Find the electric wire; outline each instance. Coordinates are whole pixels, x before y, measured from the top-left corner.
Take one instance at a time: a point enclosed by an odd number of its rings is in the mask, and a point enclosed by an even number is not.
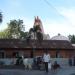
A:
[[[74,26],[70,20],[59,12],[56,7],[53,6],[48,0],[44,0],[45,3],[49,6],[53,8],[56,12],[57,14],[58,12],[58,15],[62,17],[66,20],[68,24]]]

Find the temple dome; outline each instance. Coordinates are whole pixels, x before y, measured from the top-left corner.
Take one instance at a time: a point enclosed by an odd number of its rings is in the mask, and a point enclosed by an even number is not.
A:
[[[65,40],[70,41],[68,37],[63,36],[60,34],[57,35],[52,37],[51,40]]]

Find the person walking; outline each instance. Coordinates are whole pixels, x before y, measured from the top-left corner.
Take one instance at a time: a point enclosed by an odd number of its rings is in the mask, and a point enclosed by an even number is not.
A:
[[[45,65],[45,69],[47,73],[48,71],[48,64],[50,61],[50,53],[49,55],[48,51],[46,51],[43,56],[43,61]]]

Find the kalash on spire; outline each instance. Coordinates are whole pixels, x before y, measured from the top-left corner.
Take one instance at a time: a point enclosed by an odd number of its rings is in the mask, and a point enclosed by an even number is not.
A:
[[[35,16],[34,25],[35,26],[39,25],[41,30],[41,34],[42,32],[44,35],[44,31],[42,23],[38,16],[36,18]]]

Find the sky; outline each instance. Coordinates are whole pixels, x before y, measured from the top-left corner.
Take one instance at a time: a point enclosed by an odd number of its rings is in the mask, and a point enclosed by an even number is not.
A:
[[[9,21],[12,20],[16,19],[16,20],[20,19],[24,21],[25,29],[25,31],[27,31],[31,28],[33,27],[34,22],[34,18],[35,16],[39,16],[40,20],[41,19],[43,26],[45,34],[49,34],[50,36],[51,37],[57,35],[59,33],[64,36],[67,36],[71,34],[71,35],[75,34],[75,0],[0,0],[0,10],[3,14],[3,21],[1,25],[0,26],[0,30],[3,30],[7,28],[7,23],[11,22]]]

